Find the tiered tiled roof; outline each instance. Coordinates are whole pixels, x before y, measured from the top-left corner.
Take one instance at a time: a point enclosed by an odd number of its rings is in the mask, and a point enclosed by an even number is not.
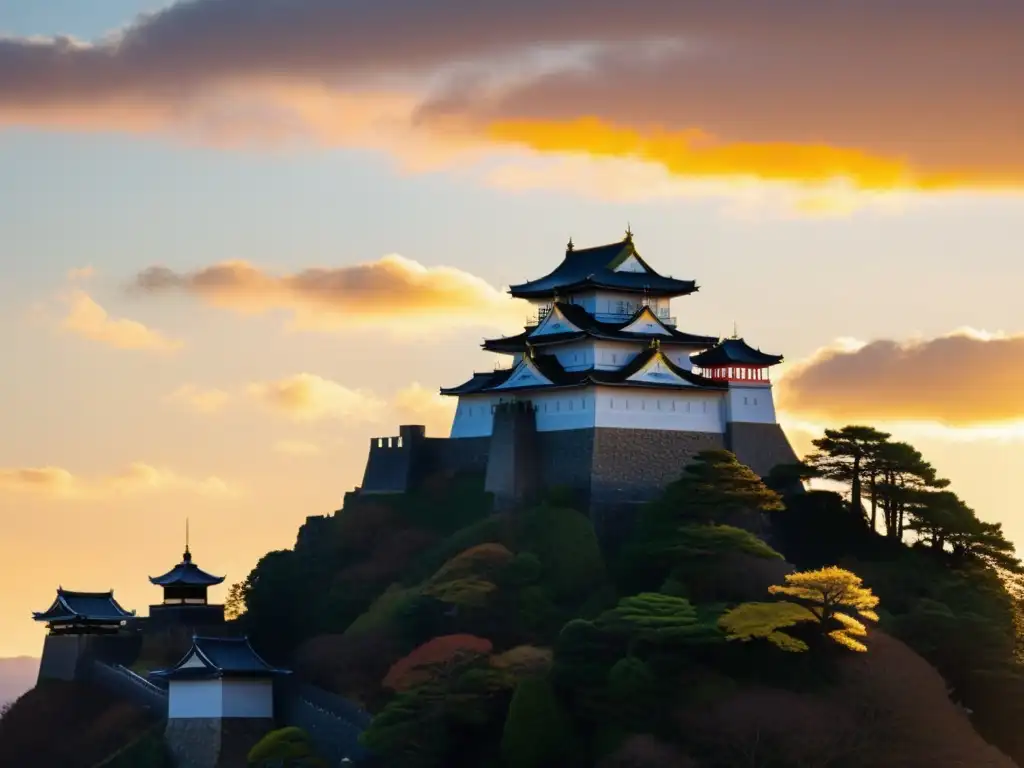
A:
[[[718,337],[681,332],[666,324],[647,306],[643,306],[622,322],[600,322],[582,307],[575,304],[556,302],[547,318],[538,325],[529,327],[522,333],[515,336],[483,341],[483,349],[504,354],[521,352],[528,346],[539,347],[565,343],[587,338],[617,341],[648,342],[653,337],[657,337],[662,344],[705,349],[717,343]],[[549,328],[553,321],[565,319],[566,331],[559,331]]]
[[[651,296],[668,297],[688,295],[699,289],[693,280],[681,280],[660,275],[641,258],[634,246],[631,233],[627,233],[627,237],[620,242],[583,249],[567,249],[564,259],[550,274],[536,280],[510,286],[509,291],[516,298],[544,298],[589,289],[603,289],[635,293],[645,293]],[[630,257],[634,257],[646,271],[615,270]]]
[[[554,355],[536,355],[525,359],[511,369],[474,374],[473,378],[457,387],[441,390],[442,395],[464,395],[498,390],[507,391],[542,388],[575,387],[590,385],[645,387],[676,389],[687,388],[725,389],[729,385],[693,373],[678,366],[663,354],[658,344],[642,351],[623,367],[616,370],[589,369],[578,371],[567,371]],[[646,367],[658,365],[665,372],[660,375],[638,376]]]

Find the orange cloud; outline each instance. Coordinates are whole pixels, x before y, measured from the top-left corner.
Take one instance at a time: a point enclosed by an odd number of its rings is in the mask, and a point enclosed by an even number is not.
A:
[[[220,411],[230,400],[230,394],[220,389],[205,389],[189,384],[181,386],[167,397],[168,402],[176,403],[200,413],[214,413]]]
[[[396,393],[393,399],[394,413],[398,423],[420,423],[427,427],[427,433],[433,435],[447,434],[450,429],[456,405],[451,398],[441,396],[437,390],[428,389],[416,382]]]
[[[423,423],[431,434],[446,433],[450,427],[455,405],[435,391],[428,389],[416,382],[398,391],[389,399],[365,390],[350,388],[332,380],[308,373],[301,373],[275,381],[253,383],[248,386],[249,395],[269,408],[299,421],[311,422],[332,419],[340,419],[370,423]],[[313,452],[308,443],[285,440],[275,444],[275,449],[285,453],[306,454]]]
[[[679,131],[653,130],[648,132],[612,125],[594,117],[583,117],[570,121],[510,120],[496,122],[487,127],[487,135],[496,141],[520,144],[541,152],[584,153],[592,156],[629,158],[660,165],[676,176],[698,179],[710,179],[720,177],[758,179],[771,182],[790,182],[819,184],[843,181],[860,190],[929,189],[955,188],[983,183],[982,179],[961,178],[951,174],[917,173],[904,160],[878,156],[858,149],[816,144],[784,142],[728,142],[712,136],[699,129]],[[822,201],[808,202],[815,213]]]
[[[183,342],[168,337],[134,320],[112,317],[86,293],[80,290],[74,290],[69,297],[69,310],[62,323],[64,330],[94,341],[121,349],[163,351],[170,351],[178,349],[183,346]]]
[[[438,0],[427,5],[400,0],[355,4],[325,0],[285,3],[275,0],[182,0],[142,16],[92,43],[64,38],[0,37],[0,125],[44,125],[62,129],[148,132],[216,144],[336,144],[381,149],[429,164],[452,161],[466,143],[525,144],[547,152],[625,153],[670,167],[683,178],[731,176],[810,183],[842,176],[864,189],[1019,188],[1024,185],[1024,152],[1018,129],[1024,96],[1008,73],[1024,71],[1024,6],[1012,0],[863,3],[741,0],[634,0],[628,13],[611,0],[486,4],[469,9],[459,0]],[[589,117],[606,130],[574,138],[563,134]]]
[[[150,294],[182,292],[198,297],[214,305],[244,313],[261,313],[277,309],[291,312],[297,329],[331,330],[358,327],[388,328],[397,332],[414,333],[445,326],[520,323],[526,311],[525,303],[511,299],[479,278],[461,270],[445,266],[429,267],[394,254],[375,261],[337,268],[312,268],[290,275],[271,275],[244,261],[226,262],[183,275],[164,267],[152,267],[138,274],[132,289]]]
[[[504,120],[488,125],[487,134],[496,140],[521,144],[542,152],[578,152],[603,157],[631,157],[642,161],[662,164],[673,173],[697,177],[738,176],[748,175],[776,181],[806,180],[826,182],[843,176],[872,187],[892,187],[908,175],[904,164],[871,157],[861,152],[825,146],[805,146],[793,144],[724,144],[698,129],[675,132],[658,130],[644,135],[637,130],[615,126],[593,117],[582,117],[571,121]]]
[[[380,418],[386,407],[386,402],[369,392],[351,389],[335,382],[310,373],[301,373],[278,381],[253,383],[248,388],[250,395],[268,407],[300,421],[316,421],[334,418],[365,421],[374,421]]]
[[[78,476],[63,468],[57,467],[0,468],[0,492],[30,493],[71,500],[91,500],[153,492],[183,492],[211,496],[228,496],[236,494],[238,490],[220,478],[212,476],[204,479],[189,478],[167,469],[137,462],[130,465],[123,471],[114,475],[89,478]]]
[[[908,341],[878,340],[856,346],[847,343],[823,349],[785,371],[777,385],[777,403],[780,411],[817,423],[860,422],[929,422],[955,428],[976,427],[1024,421],[1024,403],[1020,394],[1024,389],[1024,335],[998,336],[969,331],[960,331],[938,338]]]

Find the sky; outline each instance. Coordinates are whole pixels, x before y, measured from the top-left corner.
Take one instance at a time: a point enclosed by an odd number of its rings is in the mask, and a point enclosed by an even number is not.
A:
[[[267,551],[289,547],[305,516],[332,513],[360,480],[369,439],[414,422],[446,435],[452,407],[435,393],[495,364],[479,342],[521,329],[527,310],[504,293],[507,285],[542,276],[558,263],[571,236],[578,247],[617,241],[629,225],[640,253],[660,272],[697,281],[702,290],[673,304],[682,331],[741,336],[786,358],[775,383],[780,419],[800,451],[826,426],[869,422],[915,444],[983,518],[1003,522],[1011,538],[1024,546],[1024,518],[1017,512],[1015,475],[1024,463],[1024,260],[1024,93],[1010,81],[1024,66],[1024,6],[1015,0],[895,0],[886,4],[682,0],[469,2],[465,0],[194,0],[167,5],[147,0],[0,0],[0,351],[7,363],[0,381],[0,657],[39,653],[43,632],[30,615],[49,606],[55,589],[114,590],[119,602],[143,615],[160,594],[147,580],[179,562],[188,518],[196,563],[228,580],[211,595],[220,599]]]

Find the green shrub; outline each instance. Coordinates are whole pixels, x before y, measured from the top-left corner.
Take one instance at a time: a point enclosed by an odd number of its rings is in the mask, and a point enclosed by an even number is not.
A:
[[[570,727],[560,707],[550,684],[543,678],[527,678],[519,683],[512,698],[506,718],[500,747],[502,756],[508,768],[543,768],[547,766],[561,765],[572,754],[570,734]]]

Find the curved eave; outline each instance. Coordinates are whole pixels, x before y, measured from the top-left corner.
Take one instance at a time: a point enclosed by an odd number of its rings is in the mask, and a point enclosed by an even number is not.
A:
[[[219,679],[263,679],[292,674],[290,670],[271,668],[263,670],[226,670],[202,668],[186,668],[182,669],[158,670],[148,673],[168,681],[185,680],[189,681]]]
[[[486,351],[505,354],[514,354],[523,352],[530,346],[537,348],[571,343],[587,338],[603,341],[639,344],[647,344],[653,339],[658,339],[663,346],[703,349],[717,341],[712,338],[707,339],[694,335],[682,334],[670,336],[624,332],[582,331],[570,334],[554,334],[536,337],[528,341],[525,335],[485,341],[482,346]]]
[[[200,570],[196,573],[191,573],[179,574],[172,570],[166,574],[156,577],[148,577],[150,582],[155,585],[163,587],[170,586],[214,586],[223,583],[226,577],[222,576],[215,576]]]
[[[673,285],[660,284],[629,284],[597,279],[588,279],[569,283],[555,285],[537,286],[527,283],[509,287],[508,291],[511,296],[522,299],[535,299],[550,298],[560,294],[572,293],[587,290],[604,290],[627,293],[645,294],[652,297],[669,298],[687,296],[700,290],[694,281],[674,281]],[[662,278],[663,281],[671,278]]]
[[[475,373],[471,379],[456,387],[440,389],[440,395],[445,396],[455,396],[471,394],[485,391],[506,381],[514,369],[506,369],[485,373]]]
[[[748,347],[736,349],[731,349],[720,345],[690,357],[692,363],[702,368],[711,368],[727,366],[768,367],[784,362],[784,357],[780,355],[771,355]]]
[[[657,348],[649,348],[639,354],[619,370],[590,369],[583,371],[566,371],[553,355],[536,356],[532,364],[551,384],[527,384],[497,388],[498,384],[477,391],[483,392],[508,392],[528,390],[543,390],[567,387],[576,387],[592,385],[602,386],[651,387],[660,389],[681,390],[702,389],[723,390],[728,388],[728,384],[693,373],[676,365]],[[686,384],[638,381],[629,378],[638,372],[656,356],[663,365]]]

